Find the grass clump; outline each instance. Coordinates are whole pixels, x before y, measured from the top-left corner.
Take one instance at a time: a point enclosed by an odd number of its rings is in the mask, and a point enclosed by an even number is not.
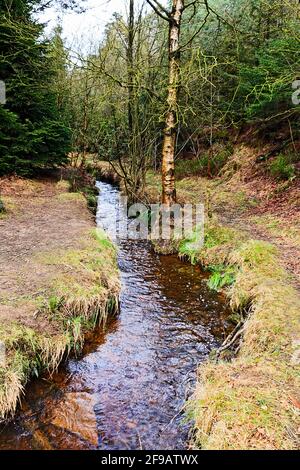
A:
[[[245,237],[243,233],[239,232],[239,233],[232,229],[221,225],[215,220],[211,219],[206,222],[205,226],[204,241],[201,229],[197,228],[190,237],[182,241],[179,245],[179,256],[186,258],[194,263],[199,262],[205,269],[209,269],[213,270],[214,266],[222,265],[226,266],[228,263],[229,256],[233,247],[241,244]]]
[[[87,203],[88,207],[91,212],[96,213],[97,206],[97,202],[98,190],[91,185],[86,185],[82,184],[78,185],[72,185],[71,181],[65,180],[61,180],[56,183],[56,188],[59,192],[56,197],[63,202],[75,201],[73,202],[83,202]]]
[[[286,221],[288,220],[267,214],[269,215],[256,216],[252,217],[251,221],[261,228],[263,228],[266,232],[272,236],[289,240],[289,242],[296,245],[300,245],[300,222],[292,220]]]
[[[183,240],[179,243],[179,248],[178,252],[180,257],[188,259],[193,265],[197,262],[198,258],[197,256],[199,252],[199,250],[203,243],[203,237],[200,226],[199,228],[194,230],[190,235],[190,236]]]
[[[234,267],[222,265],[210,266],[210,270],[212,273],[208,281],[208,285],[210,289],[218,291],[223,289],[226,287],[230,286],[235,282],[236,278],[236,270]]]
[[[12,197],[6,196],[2,196],[0,199],[0,218],[4,218],[11,214],[13,211],[16,212],[17,212],[18,208],[14,201]]]
[[[67,332],[59,332],[55,335],[48,335],[16,323],[11,323],[7,325],[0,324],[0,336],[2,344],[5,346],[5,363],[0,364],[0,419],[4,419],[15,412],[18,402],[24,391],[24,387],[27,381],[32,377],[38,377],[42,371],[47,370],[51,372],[59,365],[65,353],[69,351],[70,345],[70,337]]]
[[[86,201],[84,196],[82,195],[84,194],[73,192],[68,193],[62,192],[64,193],[59,193],[56,197],[60,202],[64,202],[68,203],[73,202],[83,203],[86,204]]]
[[[233,149],[231,145],[224,145],[216,143],[211,148],[211,149],[201,154],[196,158],[186,160],[182,159],[177,159],[175,167],[175,175],[177,179],[180,179],[193,176],[198,176],[200,175],[209,177],[218,175],[221,170],[228,161],[229,157],[232,155]]]
[[[62,179],[56,183],[56,189],[64,193],[67,193],[71,191],[71,185],[69,181]]]
[[[5,217],[7,212],[6,209],[6,208],[3,201],[0,198],[0,219]]]
[[[38,257],[44,264],[56,267],[55,272],[60,273],[53,277],[52,284],[52,292],[47,305],[49,310],[53,315],[58,314],[68,318],[82,318],[88,322],[97,318],[104,322],[107,313],[106,308],[106,303],[109,297],[117,297],[119,289],[119,281],[117,272],[116,257],[116,252],[112,243],[107,237],[104,231],[96,228],[88,233],[78,249],[71,249],[64,252],[50,253],[44,253]]]
[[[176,161],[175,170],[175,177],[179,179],[181,179],[190,176],[200,175],[203,169],[203,165],[201,160],[199,159],[194,159],[192,160],[178,160]]]

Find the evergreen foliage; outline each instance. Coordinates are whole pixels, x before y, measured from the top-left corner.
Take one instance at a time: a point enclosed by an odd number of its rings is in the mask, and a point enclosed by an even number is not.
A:
[[[69,149],[70,131],[59,113],[54,84],[57,77],[55,64],[51,58],[51,46],[50,42],[42,38],[43,27],[32,18],[32,9],[40,3],[27,0],[11,0],[9,9],[6,2],[0,1],[0,79],[5,82],[7,99],[5,105],[0,105],[0,175],[14,172],[23,175],[28,175],[39,168],[52,167],[66,161],[66,154]]]

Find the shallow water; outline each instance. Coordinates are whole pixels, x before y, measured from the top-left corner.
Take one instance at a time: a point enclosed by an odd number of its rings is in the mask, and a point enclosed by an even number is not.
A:
[[[118,257],[122,283],[122,290],[119,316],[110,320],[104,333],[100,328],[87,341],[82,357],[72,359],[49,379],[33,381],[28,388],[24,402],[14,421],[0,430],[0,449],[166,449],[184,449],[187,445],[189,424],[183,421],[182,408],[193,387],[197,366],[207,358],[210,351],[220,343],[229,328],[226,319],[229,313],[222,298],[208,290],[205,276],[199,268],[180,262],[176,256],[161,257],[155,254],[147,242],[125,240],[120,242]],[[97,219],[98,224],[110,232],[112,227],[112,212],[118,201],[119,192],[117,187],[101,182]]]

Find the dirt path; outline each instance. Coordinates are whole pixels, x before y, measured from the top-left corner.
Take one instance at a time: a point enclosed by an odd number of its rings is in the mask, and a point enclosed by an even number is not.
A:
[[[13,178],[0,180],[0,187],[1,197],[7,209],[7,214],[0,219],[0,234],[1,238],[0,251],[0,319],[17,320],[28,326],[35,322],[34,315],[36,308],[34,300],[45,294],[50,285],[56,268],[47,264],[38,262],[38,254],[45,252],[59,252],[63,250],[78,248],[81,240],[87,230],[92,229],[94,225],[93,219],[81,197],[66,197],[66,183],[56,183],[52,180],[45,180],[33,181]]]

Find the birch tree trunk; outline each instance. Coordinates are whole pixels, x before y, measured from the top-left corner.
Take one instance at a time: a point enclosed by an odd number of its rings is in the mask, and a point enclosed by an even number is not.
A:
[[[169,29],[169,49],[168,53],[169,69],[168,98],[168,110],[166,116],[166,120],[164,132],[162,155],[162,203],[169,206],[176,202],[175,175],[174,176],[175,164],[175,152],[177,128],[178,119],[177,118],[178,94],[180,75],[180,48],[179,43],[181,22],[184,5],[184,0],[172,0],[172,10],[170,14]]]

